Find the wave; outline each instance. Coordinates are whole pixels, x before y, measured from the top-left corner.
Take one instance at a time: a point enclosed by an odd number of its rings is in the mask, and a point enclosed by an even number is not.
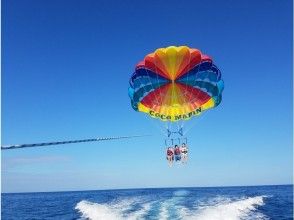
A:
[[[207,204],[203,204],[199,206],[193,211],[189,210],[184,207],[179,211],[182,219],[201,220],[212,220],[210,219],[219,220],[264,220],[269,219],[265,215],[257,211],[257,207],[264,205],[264,199],[267,196],[258,196],[254,197],[241,198],[237,200],[233,200],[229,198],[217,198],[212,201],[208,202]]]
[[[167,219],[192,220],[258,220],[264,220],[268,219],[267,217],[258,211],[258,207],[263,206],[265,196],[246,197],[235,199],[223,197],[215,197],[207,201],[192,200],[188,208],[186,198],[183,196],[189,194],[189,192],[183,191],[179,191],[174,193],[172,197],[166,198],[157,198],[157,200],[144,197],[137,197],[119,200],[109,203],[97,203],[84,200],[80,201],[76,206],[75,209],[79,211],[83,219],[98,220],[102,219],[105,220],[123,220],[128,219],[132,220],[141,219],[159,219],[163,220]]]
[[[151,204],[149,203],[144,203],[141,205],[136,203],[136,201],[131,199],[127,199],[114,203],[106,204],[102,204],[91,202],[84,200],[80,201],[76,206],[75,209],[79,211],[81,213],[82,217],[83,218],[93,220],[111,220],[115,219],[118,220],[129,219],[131,220],[142,219],[145,214],[150,210]],[[131,209],[134,205],[138,205],[140,207],[135,211],[130,211]]]
[[[171,198],[160,201],[159,200],[160,209],[158,215],[158,219],[162,220],[175,219],[181,219],[181,217],[177,211],[179,207],[179,206],[185,199],[189,194],[190,192],[187,190],[178,190],[174,192],[173,191],[173,195]]]

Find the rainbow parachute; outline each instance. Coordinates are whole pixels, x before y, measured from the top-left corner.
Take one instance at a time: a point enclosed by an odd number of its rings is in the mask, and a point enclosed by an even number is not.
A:
[[[130,79],[129,96],[131,100],[131,104],[134,110],[146,113],[153,117],[157,118],[164,121],[170,121],[187,120],[194,116],[196,116],[206,110],[217,106],[221,101],[224,84],[221,78],[221,72],[213,63],[211,58],[203,54],[198,50],[183,46],[178,47],[170,46],[171,47],[157,49],[154,53],[149,54],[136,66],[135,71]]]

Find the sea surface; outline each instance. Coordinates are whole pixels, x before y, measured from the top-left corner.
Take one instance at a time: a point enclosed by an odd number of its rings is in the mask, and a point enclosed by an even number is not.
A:
[[[80,219],[105,220],[112,219],[116,220],[125,219],[170,219],[174,220],[181,219],[210,220],[239,220],[259,219],[288,220],[293,219],[293,185],[282,185],[280,186],[265,186],[231,187],[183,188],[136,189],[64,192],[38,193],[16,193],[2,194],[2,219],[19,219],[23,220],[28,219]]]

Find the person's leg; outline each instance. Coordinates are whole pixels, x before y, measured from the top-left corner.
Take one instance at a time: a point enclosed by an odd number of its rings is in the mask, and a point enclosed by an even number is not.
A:
[[[169,158],[168,163],[170,167],[172,164],[172,157],[170,155]]]

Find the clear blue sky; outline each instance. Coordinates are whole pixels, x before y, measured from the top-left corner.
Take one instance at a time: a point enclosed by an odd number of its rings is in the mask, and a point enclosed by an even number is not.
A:
[[[2,191],[7,192],[101,189],[110,188],[238,185],[273,184],[287,184],[292,182],[292,38],[292,1],[265,0],[237,1],[233,0],[223,1],[185,1],[181,3],[177,0],[135,1],[68,1],[7,0],[2,2],[2,144],[13,144],[110,136],[152,133],[152,137],[118,141],[87,143],[55,147],[22,149],[2,152]],[[143,114],[132,110],[127,92],[129,78],[139,60],[157,48],[172,45],[186,45],[196,48],[211,56],[222,71],[225,84],[222,104],[194,121],[194,126],[188,134],[190,150],[190,159],[188,165],[169,168],[164,158],[164,138],[153,123]]]

